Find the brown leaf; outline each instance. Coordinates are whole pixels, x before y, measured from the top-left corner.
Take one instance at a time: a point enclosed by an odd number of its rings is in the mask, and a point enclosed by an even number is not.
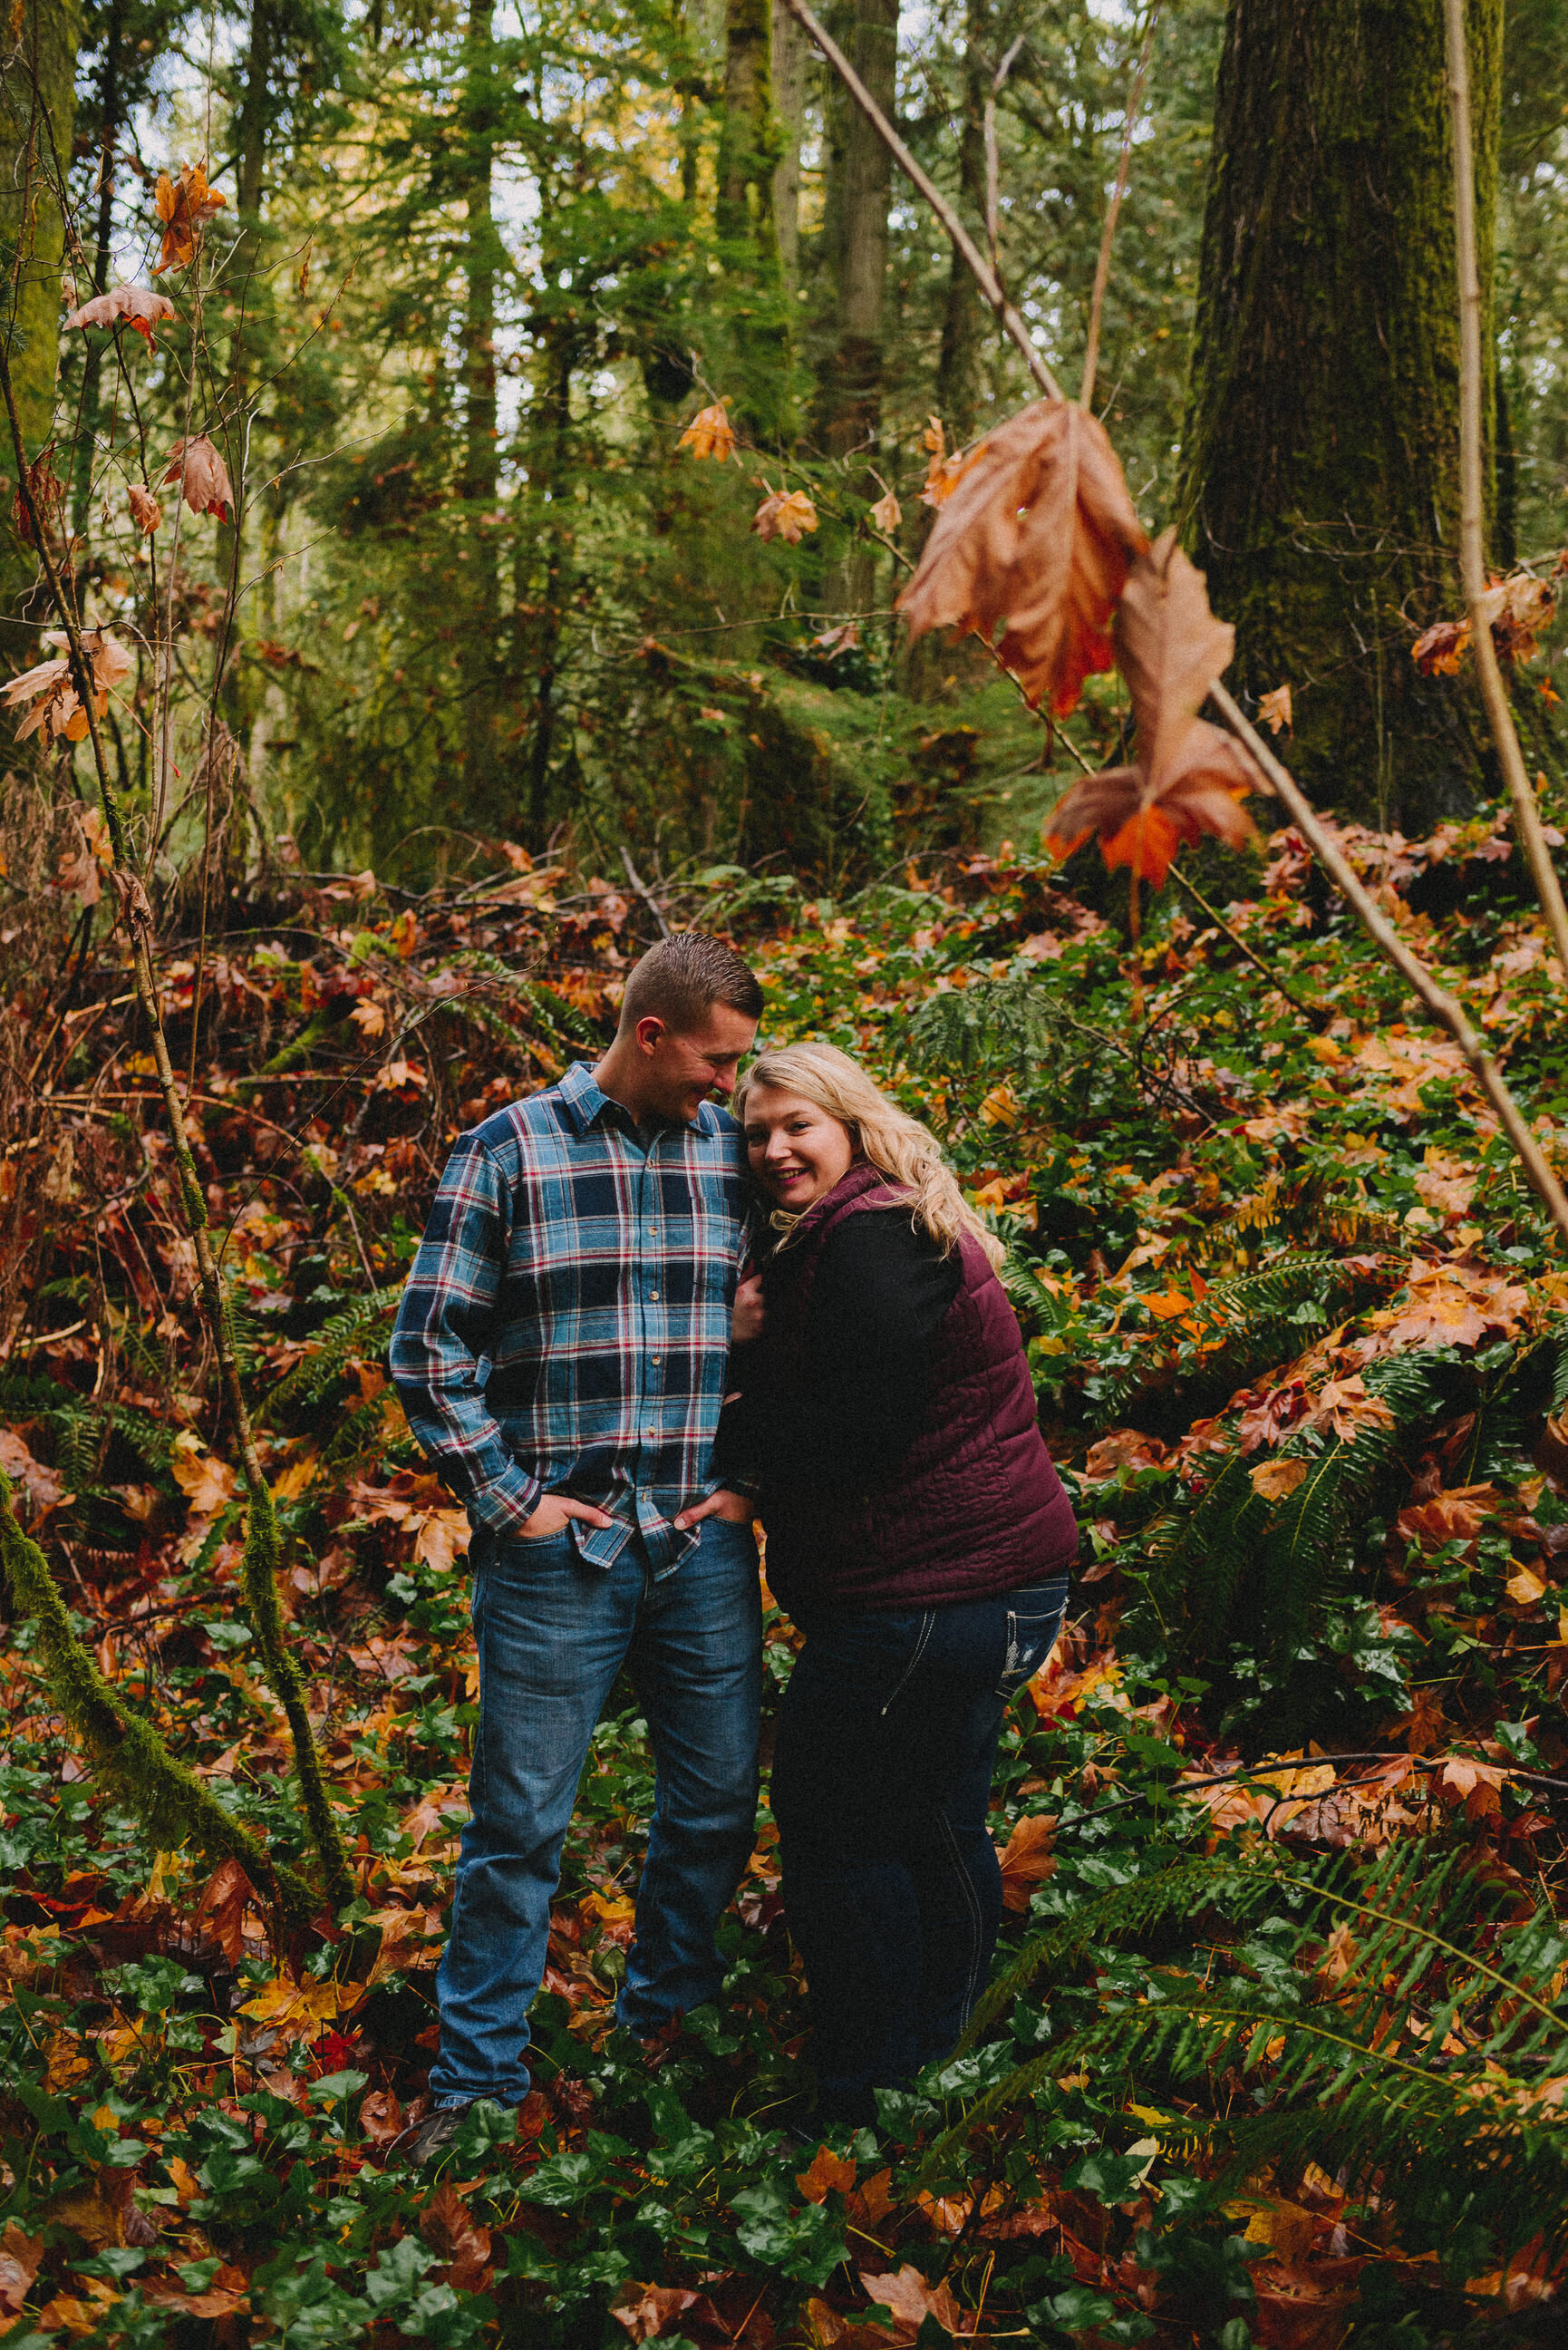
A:
[[[1424,1550],[1435,1551],[1454,1541],[1467,1544],[1472,1562],[1476,1555],[1475,1544],[1488,1515],[1500,1500],[1495,1487],[1489,1482],[1442,1491],[1422,1503],[1401,1510],[1396,1523],[1396,1533],[1403,1542],[1418,1544]]]
[[[213,514],[223,522],[229,521],[234,494],[223,457],[209,438],[199,437],[189,442],[176,442],[162,479],[165,484],[178,482],[186,504],[195,515]]]
[[[890,2336],[877,2329],[857,2329],[867,2338],[877,2337],[901,2345],[914,2341],[927,2317],[932,2317],[950,2336],[965,2331],[965,2323],[946,2283],[933,2288],[913,2263],[906,2263],[891,2273],[860,2272],[860,2283],[870,2300],[887,2305],[892,2313],[893,2329]]]
[[[1033,706],[1047,697],[1056,716],[1075,708],[1085,677],[1112,666],[1108,624],[1132,560],[1147,546],[1108,437],[1096,420],[1069,402],[1040,400],[1021,411],[988,437],[965,463],[962,477],[946,494],[916,576],[898,600],[915,639],[933,627],[952,626],[980,633],[988,644],[1005,621],[999,656],[1019,679]]]
[[[55,475],[52,463],[55,444],[51,441],[26,469],[26,481],[40,526],[47,536],[52,531],[64,504],[65,486]],[[12,521],[23,544],[31,547],[36,544],[26,501],[19,488],[12,504]]]
[[[1529,1301],[1526,1290],[1497,1274],[1473,1272],[1458,1264],[1428,1263],[1412,1267],[1404,1304],[1397,1302],[1369,1316],[1369,1328],[1380,1334],[1385,1348],[1475,1345],[1484,1338],[1511,1336]]]
[[[0,2241],[0,2314],[9,2318],[20,2312],[38,2268],[44,2248],[44,2236],[33,2238],[26,2234],[16,2220],[8,2220]]]
[[[1550,626],[1555,612],[1556,596],[1550,585],[1521,570],[1490,585],[1481,600],[1481,608],[1491,629],[1494,644],[1501,660],[1518,662],[1532,660],[1538,650],[1538,639]]]
[[[797,2175],[795,2183],[803,2198],[808,2202],[821,2204],[830,2190],[836,2190],[846,2196],[854,2187],[857,2167],[854,2160],[836,2154],[825,2144],[818,2149],[807,2169]]]
[[[244,1921],[246,1909],[255,1897],[251,1883],[238,1861],[231,1856],[223,1859],[203,1890],[195,1913],[212,1942],[221,1949],[232,1966],[237,1966],[244,1953]]]
[[[734,452],[736,444],[735,433],[727,415],[724,402],[721,400],[698,412],[680,437],[678,447],[691,447],[694,459],[725,463]]]
[[[1023,1816],[1014,1824],[1006,1849],[1000,1855],[1003,1905],[1011,1912],[1021,1914],[1028,1911],[1033,1887],[1052,1876],[1057,1864],[1051,1849],[1057,1823],[1054,1815],[1039,1814]]]
[[[130,484],[128,489],[128,500],[133,519],[143,535],[154,534],[162,525],[162,511],[159,501],[151,491],[138,484]]]
[[[232,1466],[205,1452],[200,1438],[187,1430],[175,1440],[169,1462],[175,1480],[186,1495],[192,1514],[202,1518],[213,1515],[233,1498],[236,1475]]]
[[[868,518],[875,529],[886,536],[891,536],[900,527],[903,513],[894,492],[888,491],[869,508]]]
[[[1266,1461],[1251,1470],[1250,1476],[1254,1491],[1264,1500],[1272,1502],[1284,1499],[1302,1483],[1306,1476],[1308,1463],[1303,1459],[1281,1458]]]
[[[1469,619],[1439,621],[1417,637],[1411,648],[1412,659],[1423,675],[1458,675],[1469,647],[1471,633]]]
[[[54,1470],[36,1461],[21,1437],[8,1430],[0,1429],[0,1469],[12,1482],[21,1484],[27,1493],[30,1511],[39,1519],[59,1504],[64,1493],[63,1484]]]
[[[1293,723],[1291,685],[1287,682],[1261,695],[1258,712],[1260,723],[1268,725],[1276,738],[1282,730],[1290,729]]]
[[[161,294],[129,285],[120,285],[82,305],[64,319],[64,328],[112,327],[117,320],[123,319],[146,340],[150,348],[156,348],[153,328],[157,322],[178,316],[174,304]]]
[[[419,2230],[421,2238],[448,2265],[447,2281],[456,2291],[480,2291],[488,2283],[492,2259],[492,2241],[489,2229],[474,2221],[457,2188],[448,2181],[438,2187],[420,2214]]]
[[[1363,1430],[1374,1428],[1390,1430],[1396,1425],[1393,1411],[1383,1399],[1369,1392],[1359,1374],[1338,1380],[1327,1381],[1314,1405],[1300,1424],[1303,1432],[1330,1430],[1342,1440],[1351,1441]]]
[[[1209,609],[1204,579],[1183,554],[1171,529],[1133,564],[1115,623],[1116,661],[1127,681],[1137,726],[1137,764],[1085,778],[1065,795],[1050,818],[1049,845],[1066,855],[1092,832],[1098,833],[1107,867],[1123,864],[1158,887],[1179,847],[1209,832],[1239,847],[1255,834],[1240,799],[1257,781],[1232,738],[1195,714],[1231,658],[1235,633]]]
[[[156,187],[156,209],[162,226],[161,257],[154,274],[161,274],[170,266],[187,266],[193,260],[202,226],[225,203],[226,198],[208,187],[203,163],[182,167],[175,181],[166,172],[161,173]]]
[[[689,2288],[639,2283],[628,2281],[618,2289],[610,2305],[610,2315],[626,2330],[633,2343],[656,2338],[665,2333],[684,2331],[676,2321],[686,2320],[709,2326],[722,2334],[726,2332],[708,2296]]]
[[[386,2147],[401,2133],[405,2126],[402,2110],[394,2092],[389,2089],[369,2091],[361,2101],[358,2110],[359,2126],[371,2144],[379,2147]]]
[[[752,529],[764,542],[777,536],[793,545],[798,544],[804,533],[816,531],[818,520],[813,502],[804,491],[770,491],[754,514]]]

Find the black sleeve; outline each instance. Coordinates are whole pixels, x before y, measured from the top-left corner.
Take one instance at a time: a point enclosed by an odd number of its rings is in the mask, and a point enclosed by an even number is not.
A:
[[[897,1469],[919,1430],[929,1387],[935,1335],[958,1290],[961,1268],[956,1253],[944,1258],[931,1236],[912,1227],[907,1210],[852,1215],[832,1236],[822,1253],[809,1302],[800,1378],[792,1386],[789,1440],[795,1469],[829,1484],[859,1487],[877,1482]]]

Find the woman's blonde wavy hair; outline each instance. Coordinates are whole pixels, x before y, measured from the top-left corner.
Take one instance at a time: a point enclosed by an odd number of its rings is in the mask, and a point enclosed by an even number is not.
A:
[[[762,1053],[741,1079],[731,1107],[743,1123],[748,1095],[756,1087],[792,1091],[816,1105],[846,1128],[858,1153],[909,1197],[914,1224],[929,1232],[949,1255],[965,1234],[977,1241],[994,1268],[1002,1263],[1006,1251],[965,1201],[931,1131],[892,1102],[855,1061],[836,1048],[823,1043],[805,1043]],[[778,1211],[773,1221],[786,1235],[799,1218]]]

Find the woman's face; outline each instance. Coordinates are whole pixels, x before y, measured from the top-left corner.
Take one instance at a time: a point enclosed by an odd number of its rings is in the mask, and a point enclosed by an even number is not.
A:
[[[744,1102],[744,1128],[750,1169],[755,1181],[782,1207],[798,1213],[829,1192],[849,1169],[855,1155],[850,1131],[843,1123],[806,1098],[787,1089],[752,1085]]]

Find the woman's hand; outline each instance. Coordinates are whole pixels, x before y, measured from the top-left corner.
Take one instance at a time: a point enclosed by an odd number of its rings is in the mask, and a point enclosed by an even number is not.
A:
[[[540,1540],[558,1534],[575,1518],[598,1528],[608,1528],[614,1522],[612,1516],[601,1508],[576,1500],[566,1494],[547,1492],[541,1498],[534,1512],[524,1523],[519,1537],[524,1540]]]
[[[738,1286],[732,1315],[732,1345],[738,1346],[748,1344],[761,1336],[765,1325],[766,1312],[761,1274],[753,1274],[742,1280]]]
[[[755,1516],[755,1504],[747,1497],[722,1487],[699,1503],[677,1516],[672,1523],[677,1531],[687,1531],[706,1518],[717,1517],[728,1523],[750,1524]]]

